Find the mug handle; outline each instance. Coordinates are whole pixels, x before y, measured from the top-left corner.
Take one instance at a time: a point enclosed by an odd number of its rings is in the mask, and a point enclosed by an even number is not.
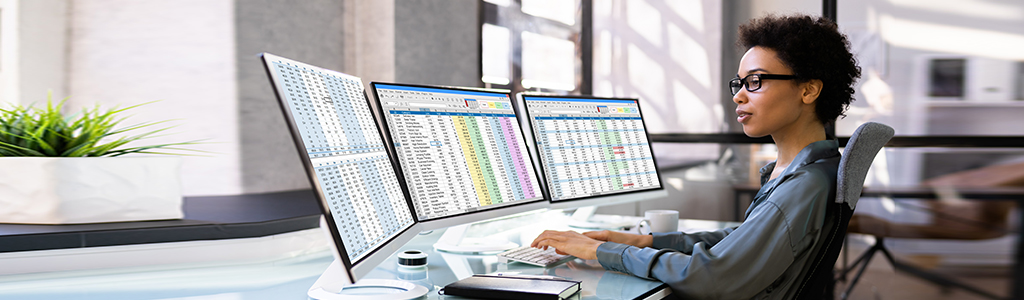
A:
[[[637,232],[642,235],[649,235],[653,234],[653,231],[651,231],[651,227],[650,220],[646,219],[642,219],[636,224]],[[647,228],[648,233],[645,233],[640,229],[643,228]]]

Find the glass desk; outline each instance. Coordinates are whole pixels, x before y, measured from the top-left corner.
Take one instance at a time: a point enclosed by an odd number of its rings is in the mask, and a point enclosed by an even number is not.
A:
[[[514,273],[534,275],[553,275],[582,281],[581,290],[572,299],[661,299],[672,296],[668,285],[661,282],[642,279],[631,275],[617,272],[607,271],[595,260],[587,260],[577,259],[555,267],[546,269],[518,263],[499,264],[496,255],[463,255],[434,251],[432,246],[440,237],[443,232],[436,231],[419,235],[398,251],[417,250],[428,253],[428,264],[426,268],[412,269],[399,267],[395,254],[368,274],[365,278],[404,280],[429,288],[426,299],[467,299],[460,297],[438,295],[438,290],[450,283],[475,274],[502,273]],[[468,235],[499,237],[521,244],[528,244],[545,229],[568,230],[563,221],[567,221],[567,217],[545,213],[525,216],[510,220],[502,220],[473,225]],[[680,220],[678,229],[688,232],[708,230],[740,225],[736,222],[727,222],[696,220]],[[642,217],[626,216],[595,215],[591,220],[598,221],[623,221],[638,222]]]
[[[499,272],[538,275],[553,275],[582,281],[581,290],[573,299],[660,299],[669,294],[668,286],[661,282],[646,280],[626,274],[605,271],[596,260],[576,260],[548,269],[517,263],[501,264],[495,255],[461,255],[434,251],[431,245],[440,237],[441,233],[434,232],[418,237],[401,249],[401,251],[413,249],[422,251],[428,254],[428,267],[418,270],[410,270],[398,267],[396,257],[392,256],[369,274],[367,278],[406,280],[429,288],[426,299],[464,299],[460,297],[438,295],[438,290],[448,284],[473,275]]]

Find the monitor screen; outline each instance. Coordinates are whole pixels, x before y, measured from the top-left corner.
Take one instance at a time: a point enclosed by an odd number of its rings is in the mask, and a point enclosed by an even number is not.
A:
[[[342,260],[348,266],[359,262],[414,225],[415,221],[379,129],[373,116],[360,78],[263,53],[265,64],[304,164],[320,201]]]
[[[401,173],[408,187],[415,213],[420,221],[436,219],[521,204],[537,202],[544,199],[538,179],[508,93],[455,88],[383,83],[371,83],[383,114],[388,134],[399,162]]]
[[[662,187],[637,99],[536,95],[521,95],[529,122],[550,197],[552,202],[573,200],[658,189]]]

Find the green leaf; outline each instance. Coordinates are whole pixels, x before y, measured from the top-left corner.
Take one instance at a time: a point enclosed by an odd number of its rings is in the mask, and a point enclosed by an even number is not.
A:
[[[62,113],[67,98],[57,102],[52,101],[52,93],[47,96],[46,106],[42,107],[31,105],[27,107],[15,104],[0,108],[0,156],[46,156],[79,157],[116,156],[139,153],[151,154],[186,155],[178,152],[208,152],[179,147],[200,144],[200,141],[130,146],[146,139],[162,136],[176,126],[168,126],[167,123],[176,120],[164,120],[140,123],[128,126],[118,126],[130,116],[123,115],[131,110],[157,102],[153,101],[121,108],[103,109],[98,105],[67,115]]]

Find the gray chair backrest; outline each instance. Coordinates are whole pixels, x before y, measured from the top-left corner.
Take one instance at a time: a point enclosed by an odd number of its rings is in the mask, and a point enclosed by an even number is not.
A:
[[[836,203],[848,203],[851,210],[855,208],[860,197],[867,172],[880,149],[894,136],[894,129],[886,125],[873,122],[868,122],[858,127],[854,132],[846,145],[839,164],[837,192]]]

